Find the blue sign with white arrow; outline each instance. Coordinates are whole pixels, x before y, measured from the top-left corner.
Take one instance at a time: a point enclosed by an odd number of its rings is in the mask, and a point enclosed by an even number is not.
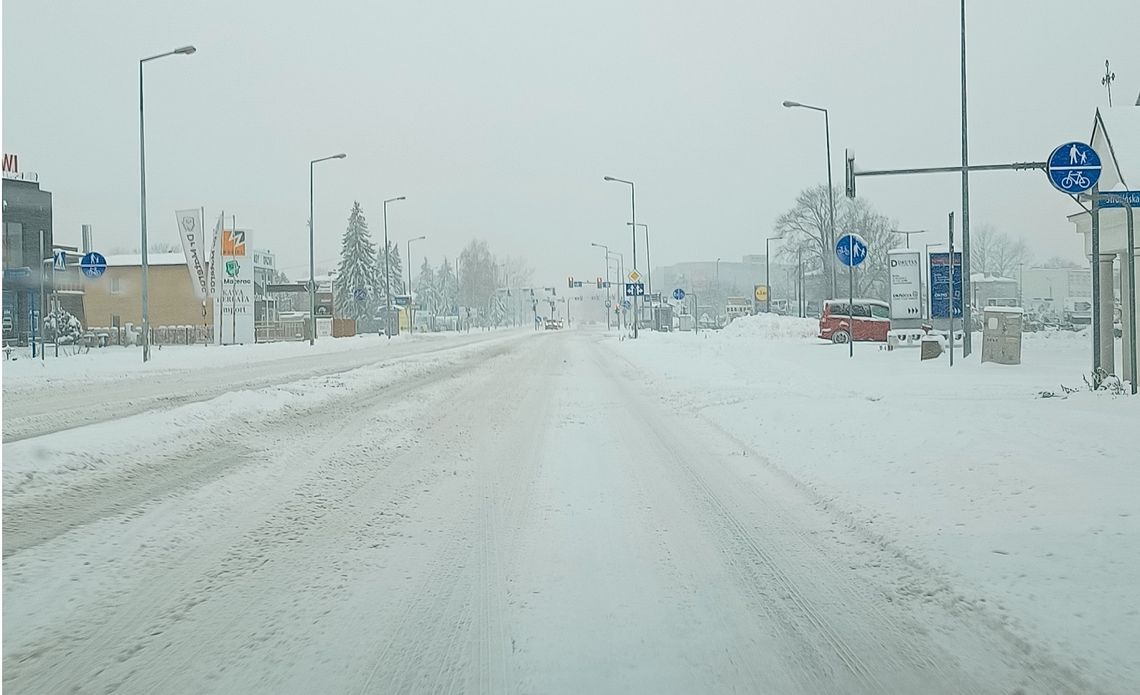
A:
[[[644,283],[625,283],[625,292],[626,296],[644,296],[645,290]]]
[[[686,297],[684,290],[680,288],[678,288],[673,291],[673,298],[678,301],[682,301]]]
[[[83,256],[80,263],[81,270],[86,277],[91,278],[98,278],[105,272],[107,265],[106,259],[102,254],[92,251]]]
[[[367,291],[362,288],[354,288],[352,293],[354,301],[361,302],[367,300]]]
[[[836,242],[835,251],[840,262],[844,265],[850,267],[857,266],[863,262],[867,255],[868,247],[866,241],[858,234],[847,233],[841,236]]]
[[[622,304],[622,308],[628,311],[632,306],[631,302],[628,300],[623,300]]]
[[[1047,165],[1047,174],[1052,185],[1058,190],[1064,193],[1073,194],[1084,192],[1092,188],[1100,178],[1102,166],[1099,155],[1088,145],[1078,142],[1069,142],[1058,147],[1051,153]]]

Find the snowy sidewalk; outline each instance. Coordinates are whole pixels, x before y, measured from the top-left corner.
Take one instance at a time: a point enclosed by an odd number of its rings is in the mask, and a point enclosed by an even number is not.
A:
[[[1025,340],[1022,366],[980,365],[977,354],[950,369],[945,360],[921,363],[916,349],[884,351],[873,344],[856,344],[854,360],[848,358],[847,349],[810,338],[813,322],[759,317],[736,322],[722,332],[647,334],[640,342],[609,340],[608,348],[637,369],[670,407],[703,415],[746,445],[767,454],[769,463],[815,494],[819,504],[843,516],[854,527],[901,551],[916,564],[942,574],[942,581],[911,587],[918,577],[898,577],[899,585],[950,606],[959,601],[987,604],[1007,627],[1071,657],[1073,667],[1107,684],[1140,684],[1134,646],[1140,643],[1140,602],[1134,589],[1140,561],[1135,549],[1140,527],[1135,501],[1140,497],[1140,469],[1136,452],[1115,439],[1140,424],[1140,399],[1090,393],[1082,382],[1091,349],[1085,337],[1072,334],[1029,334]],[[1040,397],[1044,390],[1063,397]],[[1061,385],[1079,390],[1065,395]]]

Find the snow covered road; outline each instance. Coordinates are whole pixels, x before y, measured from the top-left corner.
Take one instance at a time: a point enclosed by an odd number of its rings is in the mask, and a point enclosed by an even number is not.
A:
[[[812,492],[771,464],[781,454],[746,442],[687,409],[671,407],[599,332],[522,333],[285,382],[4,444],[4,688],[11,693],[74,692],[376,693],[451,692],[1088,693],[1097,690],[1048,652],[1009,631],[986,607],[965,601],[931,600],[926,588],[940,582],[885,541],[829,511]],[[897,578],[906,576],[924,590],[900,593]]]

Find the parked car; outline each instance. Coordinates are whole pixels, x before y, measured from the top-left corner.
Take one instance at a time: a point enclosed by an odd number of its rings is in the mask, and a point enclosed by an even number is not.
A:
[[[872,341],[885,342],[890,328],[890,308],[886,302],[872,299],[857,299],[849,306],[849,301],[836,299],[825,301],[823,308],[823,312],[819,322],[819,337],[837,343],[846,343],[853,338],[857,341]]]

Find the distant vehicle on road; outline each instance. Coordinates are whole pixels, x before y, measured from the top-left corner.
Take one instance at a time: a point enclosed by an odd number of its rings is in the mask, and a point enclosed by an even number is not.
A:
[[[562,328],[562,322],[560,319],[556,320],[547,318],[544,325],[545,330],[557,330]]]
[[[1072,330],[1080,330],[1090,325],[1092,321],[1092,304],[1091,299],[1085,298],[1066,298],[1063,305],[1063,322]]]
[[[837,343],[846,343],[851,340],[885,342],[890,328],[890,309],[888,303],[873,299],[857,299],[851,304],[846,300],[827,300],[823,307],[823,312],[819,322],[819,337]]]

